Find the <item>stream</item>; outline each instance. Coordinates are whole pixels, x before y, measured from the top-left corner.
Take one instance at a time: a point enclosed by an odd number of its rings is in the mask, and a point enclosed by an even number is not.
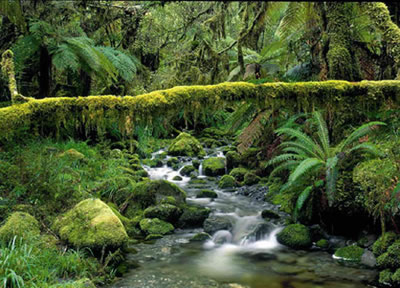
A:
[[[245,187],[228,190],[219,190],[215,179],[203,175],[201,165],[197,179],[205,179],[204,183],[193,184],[190,178],[182,176],[182,181],[171,180],[180,173],[165,165],[163,167],[153,168],[144,166],[151,179],[164,179],[175,183],[187,192],[187,203],[210,208],[212,212],[209,217],[218,220],[212,235],[212,239],[199,242],[189,241],[192,237],[204,229],[176,229],[174,234],[147,243],[143,242],[131,246],[136,252],[127,255],[127,260],[137,264],[137,268],[131,270],[109,288],[126,288],[130,287],[151,288],[195,288],[199,287],[238,288],[350,288],[373,287],[366,284],[375,278],[377,271],[355,267],[345,267],[336,262],[330,253],[315,249],[307,251],[295,251],[279,244],[276,239],[276,235],[283,227],[285,215],[275,206],[261,200],[265,192],[261,188]],[[280,220],[266,221],[260,216],[263,209],[274,210],[282,216]],[[202,189],[210,189],[218,193],[218,199],[196,198],[196,194]],[[223,157],[223,152],[219,149],[207,152],[207,157]],[[180,157],[182,167],[191,163],[192,159],[187,157]],[[153,153],[154,157],[164,150]],[[165,164],[168,157],[163,160]]]

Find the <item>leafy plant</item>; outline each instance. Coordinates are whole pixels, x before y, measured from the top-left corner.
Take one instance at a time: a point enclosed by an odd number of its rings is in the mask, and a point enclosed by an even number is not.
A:
[[[381,125],[386,125],[382,122],[372,122],[362,125],[336,146],[332,147],[330,141],[327,126],[320,112],[315,111],[310,120],[317,130],[311,136],[301,131],[291,128],[280,128],[276,130],[277,135],[288,137],[280,146],[284,152],[267,162],[267,166],[273,165],[276,166],[271,174],[271,176],[283,170],[288,170],[291,172],[286,183],[280,191],[290,188],[300,180],[309,179],[313,177],[324,182],[325,186],[324,192],[328,200],[330,206],[334,203],[335,197],[336,181],[338,176],[340,164],[356,151],[363,151],[378,155],[380,154],[377,148],[372,144],[367,142],[359,143],[360,138],[368,134],[374,128]],[[320,186],[322,182],[318,182],[308,186],[299,194],[296,204],[296,216],[310,196],[312,191],[315,187]]]

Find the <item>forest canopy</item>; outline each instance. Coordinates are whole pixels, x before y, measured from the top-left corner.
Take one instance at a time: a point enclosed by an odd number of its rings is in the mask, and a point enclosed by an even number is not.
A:
[[[280,81],[289,82],[339,79],[352,81],[393,79],[397,77],[400,58],[399,4],[394,2],[383,3],[287,2],[243,2],[209,1],[189,2],[165,1],[92,1],[6,0],[0,2],[0,54],[9,49],[13,52],[16,82],[21,95],[38,98],[68,96],[107,95],[136,95],[180,85],[213,84],[222,82],[247,80],[256,83]],[[0,77],[0,101],[10,100],[7,75]]]

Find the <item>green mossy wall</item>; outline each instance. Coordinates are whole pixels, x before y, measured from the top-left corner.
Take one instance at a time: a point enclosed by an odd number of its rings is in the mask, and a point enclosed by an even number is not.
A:
[[[129,96],[122,97],[116,96],[95,96],[71,98],[48,98],[40,100],[31,100],[27,102],[0,109],[0,143],[11,140],[25,129],[33,135],[58,137],[60,134],[73,136],[79,133],[103,135],[107,126],[116,123],[123,135],[131,135],[135,124],[141,123],[149,123],[161,116],[167,121],[173,122],[178,112],[185,111],[186,117],[199,118],[202,113],[209,113],[221,108],[226,104],[233,101],[255,101],[260,108],[285,109],[295,112],[306,111],[311,111],[318,108],[326,111],[329,119],[339,125],[361,119],[366,112],[375,111],[388,107],[398,109],[400,101],[400,81],[390,80],[386,81],[368,81],[356,82],[338,81],[283,83],[267,83],[258,85],[242,82],[226,83],[204,86],[181,86],[166,90],[156,91],[146,94],[133,97]]]

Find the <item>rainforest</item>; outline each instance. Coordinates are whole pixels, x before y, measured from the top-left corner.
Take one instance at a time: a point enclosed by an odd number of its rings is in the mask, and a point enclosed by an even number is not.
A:
[[[0,8],[0,288],[335,288],[400,287],[400,3],[394,2],[154,1],[65,0],[1,0]]]

